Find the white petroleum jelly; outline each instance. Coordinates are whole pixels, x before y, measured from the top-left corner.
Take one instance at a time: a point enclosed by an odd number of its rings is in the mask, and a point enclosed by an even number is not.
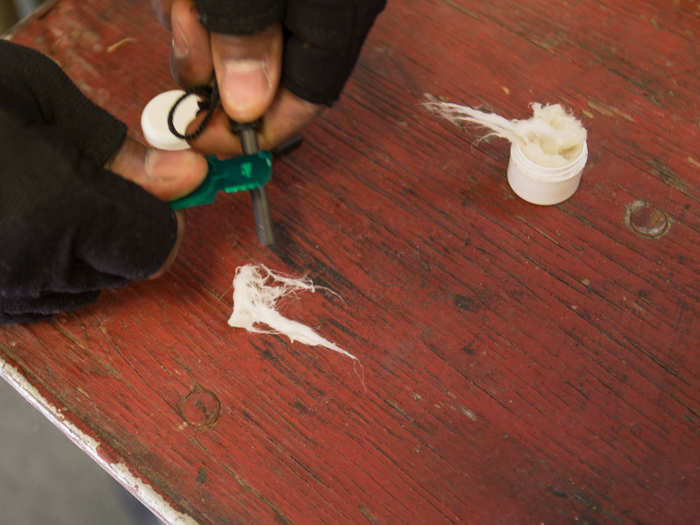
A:
[[[543,105],[536,103],[532,105],[533,115],[530,119],[511,122],[517,123],[514,127],[519,140],[515,141],[520,147],[526,157],[540,166],[554,168],[564,166],[572,162],[581,154],[587,136],[587,132],[578,119],[565,111],[562,106],[558,104],[541,106]]]

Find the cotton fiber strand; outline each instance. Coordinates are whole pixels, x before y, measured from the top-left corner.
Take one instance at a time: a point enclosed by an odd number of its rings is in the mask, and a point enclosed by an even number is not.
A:
[[[428,100],[422,104],[428,109],[456,124],[471,123],[486,127],[492,131],[487,136],[493,135],[507,139],[512,143],[518,144],[526,157],[540,166],[553,168],[565,166],[575,160],[582,150],[588,134],[580,121],[570,114],[560,104],[546,105],[535,103],[531,104],[533,117],[523,120],[508,120],[496,114],[483,112],[470,107],[440,101],[429,95],[425,95]]]
[[[253,333],[277,334],[286,336],[293,342],[297,341],[310,346],[322,346],[356,360],[355,356],[322,337],[309,327],[298,322],[286,318],[276,311],[278,300],[299,290],[314,292],[319,288],[308,278],[298,279],[276,273],[263,265],[248,264],[237,268],[233,283],[233,312],[228,322],[231,327],[243,328]]]

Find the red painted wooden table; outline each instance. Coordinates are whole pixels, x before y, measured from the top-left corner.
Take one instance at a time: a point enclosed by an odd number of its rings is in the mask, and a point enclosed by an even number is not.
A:
[[[213,205],[188,211],[189,232],[178,262],[167,278],[104,293],[95,306],[44,322],[0,329],[1,374],[153,510],[172,523],[418,523],[423,524],[700,523],[700,402],[698,310],[700,243],[700,136],[699,13],[696,1],[608,0],[393,0],[375,27],[341,101],[305,131],[305,145],[277,163],[269,192],[278,243],[271,251],[257,245],[248,195],[223,196]],[[157,26],[146,1],[62,0],[22,25],[11,38],[52,55],[90,96],[137,130],[140,110],[153,95],[172,87],[167,64],[169,36]],[[424,93],[518,117],[528,117],[530,101],[561,102],[581,117],[589,132],[590,157],[578,193],[561,205],[540,208],[516,198],[505,181],[508,145],[437,119],[420,106]],[[283,313],[305,322],[361,359],[361,369],[338,354],[228,327],[234,268],[248,262],[262,262],[279,271],[308,275],[342,295],[305,294],[284,303]]]

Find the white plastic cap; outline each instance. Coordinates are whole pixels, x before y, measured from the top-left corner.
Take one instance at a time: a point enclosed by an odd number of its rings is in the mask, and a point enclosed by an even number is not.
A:
[[[162,93],[153,98],[145,107],[141,116],[141,127],[146,140],[150,145],[159,149],[174,151],[188,149],[189,145],[186,141],[172,134],[168,126],[168,115],[172,107],[185,92],[181,90],[171,90]],[[198,109],[198,100],[196,96],[189,96],[178,106],[173,119],[174,126],[179,132],[184,134],[187,126],[196,116]]]

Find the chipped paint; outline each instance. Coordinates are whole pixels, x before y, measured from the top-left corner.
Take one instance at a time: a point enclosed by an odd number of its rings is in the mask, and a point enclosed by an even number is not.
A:
[[[468,409],[463,406],[460,406],[460,412],[473,421],[477,421],[479,419],[478,418],[475,413]]]
[[[132,37],[126,37],[115,43],[109,46],[106,50],[107,53],[112,53],[127,43],[136,42],[136,39]]]
[[[30,21],[36,18],[40,18],[44,17],[55,8],[59,0],[51,0],[46,2],[27,16],[18,21],[15,25],[11,27],[0,37],[4,40],[12,40],[12,37]]]
[[[660,160],[652,157],[648,162],[652,174],[658,176],[666,184],[675,188],[684,193],[688,193],[688,183],[684,180],[672,169],[666,165]]]
[[[76,387],[76,389],[79,393],[88,398],[90,398],[90,395],[83,389],[79,387]]]
[[[47,400],[23,375],[18,369],[0,359],[0,375],[29,403],[40,412],[60,430],[76,445],[87,454],[124,487],[136,497],[160,519],[171,525],[199,525],[192,517],[176,511],[152,486],[136,475],[123,463],[111,463],[101,456],[99,452],[100,443],[95,439],[81,430],[62,415],[61,411]]]
[[[616,115],[621,117],[631,122],[637,122],[632,116],[627,113],[622,111],[615,107],[604,104],[600,102],[588,101],[587,104],[590,108],[604,115],[612,117]]]
[[[587,105],[596,111],[606,116],[613,116],[613,112],[605,106],[601,104],[593,102],[594,101],[588,101]]]

